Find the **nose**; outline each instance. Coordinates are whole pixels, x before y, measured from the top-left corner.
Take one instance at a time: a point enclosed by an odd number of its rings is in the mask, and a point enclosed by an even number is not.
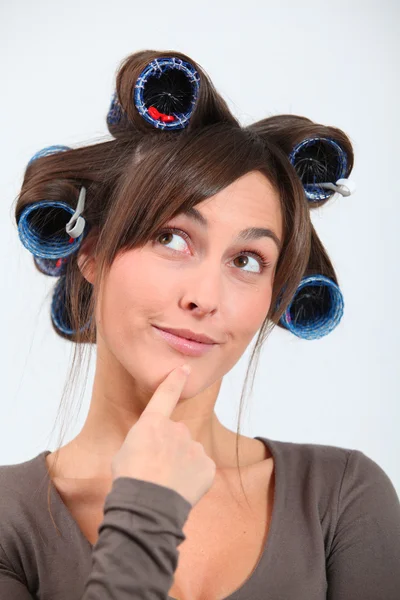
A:
[[[200,315],[214,313],[220,304],[221,300],[221,286],[222,286],[220,265],[215,266],[211,266],[211,260],[204,262],[196,268],[195,267],[190,277],[185,275],[186,288],[184,301],[191,311]]]

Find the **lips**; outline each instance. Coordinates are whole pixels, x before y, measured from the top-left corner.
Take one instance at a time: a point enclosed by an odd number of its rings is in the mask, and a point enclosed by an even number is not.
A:
[[[218,347],[218,344],[202,343],[185,338],[166,331],[153,325],[153,328],[157,336],[160,337],[166,341],[170,347],[179,352],[188,356],[199,357],[210,351],[214,348]]]
[[[204,344],[214,344],[218,343],[217,341],[204,334],[192,332],[191,330],[179,328],[179,329],[164,327],[154,326],[161,330],[179,337],[186,339],[190,341],[195,341]]]

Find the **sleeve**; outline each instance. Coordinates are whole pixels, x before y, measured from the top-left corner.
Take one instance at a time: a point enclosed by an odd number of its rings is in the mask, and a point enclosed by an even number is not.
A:
[[[92,569],[85,585],[85,590],[81,600],[165,600],[172,585],[174,573],[178,563],[178,553],[177,546],[186,539],[182,529],[192,506],[185,498],[170,488],[146,481],[128,477],[120,477],[114,480],[112,489],[106,498],[104,506],[104,518],[98,530],[99,536],[92,552]]]
[[[24,583],[19,578],[11,567],[7,556],[2,546],[0,544],[0,600],[34,600]]]
[[[374,461],[359,450],[352,450],[349,454],[344,472],[339,496],[336,528],[326,565],[327,579],[327,600],[400,600],[400,501],[393,485],[385,471]]]
[[[182,529],[192,506],[185,498],[170,488],[146,481],[128,477],[120,477],[114,480],[112,488],[106,498],[104,506],[104,517],[99,527],[99,537],[92,551],[92,568],[86,581],[80,600],[166,600],[178,562],[178,554],[177,545],[186,539]],[[23,576],[18,575],[2,546],[0,544],[0,600],[36,600],[30,593]]]

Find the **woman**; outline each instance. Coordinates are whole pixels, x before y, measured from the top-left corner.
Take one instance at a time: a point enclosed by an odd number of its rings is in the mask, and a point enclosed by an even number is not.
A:
[[[183,53],[144,51],[129,56],[120,67],[107,123],[114,140],[74,149],[59,146],[35,156],[28,165],[15,212],[21,241],[32,252],[37,269],[57,278],[50,315],[56,333],[74,342],[77,354],[84,344],[97,344],[96,369],[89,411],[83,428],[72,441],[53,452],[46,450],[27,462],[0,467],[0,598],[19,600],[159,598],[186,600],[240,600],[256,598],[310,600],[351,598],[396,600],[400,590],[400,503],[390,479],[379,465],[360,451],[324,445],[292,443],[235,434],[220,423],[214,411],[223,376],[232,369],[258,332],[253,359],[276,324],[308,340],[328,334],[340,321],[343,304],[334,268],[310,221],[310,208],[322,206],[336,192],[349,195],[353,153],[350,141],[343,131],[291,115],[274,116],[242,128],[201,67]],[[178,371],[184,363],[192,368],[186,380]]]

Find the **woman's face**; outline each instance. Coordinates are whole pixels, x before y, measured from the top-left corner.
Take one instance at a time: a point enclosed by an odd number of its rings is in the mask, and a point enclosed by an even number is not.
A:
[[[159,382],[173,369],[186,362],[192,365],[191,375],[185,388],[185,397],[191,397],[222,378],[237,362],[261,326],[270,306],[274,275],[280,251],[274,240],[266,236],[244,240],[237,237],[242,230],[250,227],[271,229],[282,244],[282,221],[279,198],[264,175],[258,172],[252,172],[242,177],[219,193],[195,206],[207,222],[207,227],[188,215],[180,214],[169,221],[145,247],[121,253],[115,258],[110,271],[103,283],[96,315],[97,332],[108,349],[134,379],[151,388],[154,381]],[[203,355],[194,357],[185,355],[170,346],[153,326],[187,329],[210,336],[219,342]],[[187,239],[179,232],[162,232],[166,227],[175,227],[186,233]],[[264,256],[269,265],[263,268],[257,253]]]

